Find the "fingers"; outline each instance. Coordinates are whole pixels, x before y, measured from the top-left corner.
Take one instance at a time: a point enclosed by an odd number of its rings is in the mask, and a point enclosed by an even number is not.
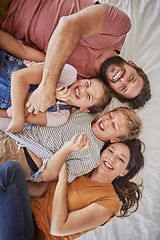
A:
[[[37,115],[40,112],[45,112],[48,108],[54,104],[55,104],[56,100],[55,97],[55,93],[54,95],[51,90],[51,94],[49,91],[45,91],[45,89],[41,88],[38,87],[31,95],[29,98],[29,99],[26,104],[27,109],[28,107],[28,112],[30,113],[32,112]]]
[[[32,98],[30,101],[30,98],[26,104],[27,109],[28,107],[28,112],[31,113],[33,112],[36,116],[39,112],[45,112],[48,108],[49,107],[55,104],[56,101],[55,100],[53,97],[53,95],[51,99],[48,98],[48,102],[44,99],[42,97],[38,99],[37,97],[36,100],[37,98],[36,102],[31,102]],[[44,101],[44,105],[43,103]]]
[[[67,101],[69,99],[70,95],[70,89],[66,87],[64,88],[63,86],[59,86],[61,87],[56,88],[56,99],[64,101]]]
[[[57,87],[56,88],[56,92],[62,91],[62,90],[66,88],[63,86],[59,86]]]
[[[30,97],[26,104],[27,109],[29,113],[33,113],[32,112],[36,115],[39,113],[40,109],[40,107],[37,101],[36,100],[36,104],[32,103],[32,101],[31,97]]]
[[[37,109],[36,112],[32,104],[31,106],[27,101],[26,107],[28,108],[28,112],[31,113],[34,111],[34,114],[38,114],[39,111]]]
[[[7,114],[9,118],[12,118],[12,106],[7,109]]]
[[[90,140],[88,139],[86,134],[85,133],[81,133],[79,137],[78,138],[78,134],[77,134],[73,137],[71,141],[75,143],[74,144],[75,151],[83,151],[89,148],[90,146]]]
[[[75,143],[78,136],[78,133],[76,134],[72,137],[71,142]]]
[[[29,108],[30,106],[31,105],[29,99],[27,103],[26,102],[26,107]]]
[[[83,151],[89,148],[90,146],[90,140],[88,138],[85,144],[81,150],[82,151]]]

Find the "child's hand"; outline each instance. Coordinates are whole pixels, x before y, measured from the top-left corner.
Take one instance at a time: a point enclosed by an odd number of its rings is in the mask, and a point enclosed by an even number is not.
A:
[[[5,130],[8,132],[18,132],[22,131],[25,125],[25,123],[24,118],[20,119],[14,119],[12,118],[11,122],[9,124],[7,129]]]
[[[75,134],[70,141],[65,143],[63,146],[68,149],[68,150],[72,152],[75,151],[79,151],[81,152],[89,148],[90,146],[90,140],[88,139],[86,134],[85,133],[81,133],[81,134],[78,138],[78,134]]]
[[[7,114],[9,118],[12,118],[12,106],[7,109]]]
[[[60,86],[61,87],[57,87],[56,90],[56,99],[62,101],[67,101],[69,99],[70,95],[70,89],[66,87]]]

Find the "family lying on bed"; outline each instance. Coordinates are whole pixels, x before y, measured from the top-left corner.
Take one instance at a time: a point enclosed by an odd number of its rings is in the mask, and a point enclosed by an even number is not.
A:
[[[132,211],[136,211],[141,197],[141,186],[130,180],[143,168],[144,162],[139,137],[141,129],[141,121],[134,111],[126,107],[117,108],[99,117],[97,113],[102,111],[110,102],[112,96],[116,96],[121,102],[128,102],[129,106],[134,109],[142,107],[151,98],[150,85],[146,74],[131,61],[127,62],[118,55],[122,47],[127,33],[131,26],[128,16],[123,12],[112,6],[95,3],[91,0],[69,1],[37,1],[37,5],[30,0],[13,1],[8,12],[8,16],[2,24],[0,32],[0,48],[1,73],[0,111],[1,117],[12,117],[12,121],[5,132],[4,146],[10,146],[7,150],[7,154],[13,154],[12,147],[16,142],[23,148],[21,160],[26,161],[31,173],[28,177],[24,175],[25,170],[17,162],[19,157],[18,150],[15,154],[15,161],[9,161],[4,150],[0,158],[7,161],[0,165],[0,180],[1,184],[0,193],[0,206],[1,210],[0,225],[0,236],[4,239],[61,239],[74,239],[87,232],[106,223],[119,213],[121,217],[129,215]],[[35,124],[24,128],[24,121]],[[14,39],[11,35],[23,41],[28,47]],[[34,221],[38,229],[38,236],[34,232]],[[71,112],[74,106],[81,109]],[[31,205],[27,189],[27,183],[31,201]],[[26,182],[26,178],[32,180]],[[7,145],[8,140],[11,144]]]

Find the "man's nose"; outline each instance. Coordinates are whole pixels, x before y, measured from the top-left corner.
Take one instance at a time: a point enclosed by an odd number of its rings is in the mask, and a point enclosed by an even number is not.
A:
[[[128,77],[124,76],[120,78],[120,83],[127,83],[127,78]]]
[[[108,126],[111,126],[113,120],[111,119],[109,119],[108,122]]]

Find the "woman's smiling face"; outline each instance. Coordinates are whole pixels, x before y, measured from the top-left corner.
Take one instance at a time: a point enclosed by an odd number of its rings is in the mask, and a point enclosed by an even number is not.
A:
[[[105,176],[112,181],[118,176],[124,176],[128,171],[126,168],[129,162],[130,158],[130,151],[128,147],[129,146],[127,146],[121,142],[119,143],[114,143],[109,145],[101,154],[100,161],[99,172]]]

